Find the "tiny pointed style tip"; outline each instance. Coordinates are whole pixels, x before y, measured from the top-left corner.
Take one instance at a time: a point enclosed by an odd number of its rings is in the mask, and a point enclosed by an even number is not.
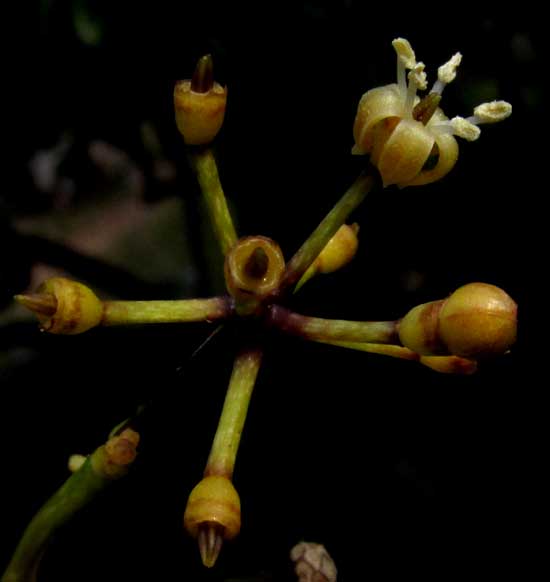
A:
[[[198,61],[191,81],[191,90],[198,93],[207,93],[212,87],[214,83],[213,70],[213,60],[211,54],[203,55]]]
[[[34,294],[19,294],[14,296],[14,300],[34,313],[46,316],[50,316],[54,315],[57,309],[57,303],[56,299],[52,294],[40,293],[36,293]]]
[[[223,543],[222,529],[216,524],[206,524],[199,529],[198,539],[199,551],[201,556],[201,560],[204,566],[211,569],[215,564],[219,556]]]

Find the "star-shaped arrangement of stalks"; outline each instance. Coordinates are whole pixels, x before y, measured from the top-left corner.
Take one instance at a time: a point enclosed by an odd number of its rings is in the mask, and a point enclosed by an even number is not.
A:
[[[237,353],[219,423],[202,478],[190,494],[184,516],[184,528],[197,539],[204,566],[214,566],[224,541],[236,537],[241,527],[240,499],[231,478],[251,396],[262,361],[262,335],[273,329],[312,341],[415,361],[439,372],[465,374],[475,372],[479,358],[505,353],[516,340],[517,304],[502,290],[490,284],[474,282],[459,288],[446,298],[416,306],[398,321],[355,321],[324,319],[299,314],[288,308],[288,299],[314,275],[336,271],[352,259],[358,246],[357,225],[346,225],[348,218],[374,187],[421,185],[439,179],[450,171],[459,156],[455,135],[471,140],[479,136],[478,124],[504,120],[511,112],[511,106],[504,101],[481,104],[470,118],[447,118],[439,106],[444,86],[453,80],[462,56],[458,53],[438,70],[438,78],[430,92],[420,99],[416,91],[426,89],[426,73],[406,39],[396,39],[398,83],[370,90],[361,98],[354,127],[354,155],[368,155],[365,169],[287,263],[277,242],[263,236],[238,237],[225,198],[210,144],[222,127],[228,90],[214,82],[211,56],[201,57],[191,80],[177,82],[174,94],[177,127],[182,134],[220,246],[225,258],[224,271],[227,294],[213,298],[155,301],[102,301],[86,286],[64,278],[48,279],[36,292],[17,296],[16,300],[36,314],[44,331],[56,334],[79,334],[95,326],[235,320],[256,330]],[[41,555],[52,534],[115,479],[124,476],[136,455],[140,436],[126,421],[113,430],[107,442],[87,457],[74,456],[69,463],[73,474],[39,511],[27,527],[1,582],[35,581]]]

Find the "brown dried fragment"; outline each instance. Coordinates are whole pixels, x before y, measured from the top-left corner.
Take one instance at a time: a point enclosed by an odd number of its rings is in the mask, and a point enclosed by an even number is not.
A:
[[[309,542],[301,542],[292,548],[290,555],[291,560],[295,563],[295,570],[299,582],[336,582],[337,578],[337,570],[333,560],[324,546],[320,544]]]

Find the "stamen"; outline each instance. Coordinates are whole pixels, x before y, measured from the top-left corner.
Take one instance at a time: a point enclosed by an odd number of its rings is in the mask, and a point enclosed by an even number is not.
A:
[[[474,141],[478,139],[481,132],[479,128],[468,120],[463,118],[458,115],[450,120],[450,124],[453,130],[454,134],[468,141]]]
[[[484,103],[478,106],[474,110],[474,115],[467,119],[473,123],[495,123],[503,120],[510,116],[512,112],[512,108],[511,104],[505,101],[491,101],[493,102]]]
[[[425,90],[427,86],[427,79],[425,71],[424,73],[425,64],[419,61],[409,73],[408,78],[409,82],[405,106],[405,111],[412,113],[417,90]]]
[[[402,38],[398,38],[392,41],[392,45],[397,53],[398,57],[406,68],[411,69],[416,65],[416,59],[415,54],[410,44],[406,39]]]
[[[427,76],[425,72],[424,73],[425,66],[423,62],[418,62],[410,72],[408,76],[409,82],[416,84],[417,88],[424,91],[427,87]]]
[[[406,87],[406,69],[411,69],[415,66],[416,62],[415,54],[409,42],[403,38],[397,38],[392,41],[392,45],[397,54],[397,76],[398,86],[401,92],[405,95]]]
[[[449,120],[434,124],[430,126],[433,131],[444,134],[451,134],[460,137],[469,141],[475,141],[480,136],[480,129],[468,120],[458,116],[457,116]]]
[[[461,53],[456,53],[448,62],[438,68],[438,80],[434,84],[432,91],[436,93],[441,94],[446,85],[453,81],[456,76],[456,71],[461,62],[462,58]]]

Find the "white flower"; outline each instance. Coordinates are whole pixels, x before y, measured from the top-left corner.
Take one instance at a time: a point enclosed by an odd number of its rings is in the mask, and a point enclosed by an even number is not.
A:
[[[443,91],[446,85],[455,79],[457,69],[463,57],[459,52],[438,69],[438,78],[428,95],[421,100],[417,95],[417,91],[427,89],[427,79],[423,62],[417,62],[415,54],[407,39],[397,38],[392,43],[397,55],[397,83],[373,89],[364,94],[360,101],[354,125],[355,144],[351,152],[357,155],[370,154],[371,162],[379,169],[385,187],[394,183],[401,187],[431,183],[446,175],[456,163],[458,156],[458,145],[454,135],[472,141],[480,136],[479,125],[503,120],[511,114],[511,105],[503,100],[480,105],[474,109],[474,115],[466,118],[456,117],[449,119],[438,106]]]

